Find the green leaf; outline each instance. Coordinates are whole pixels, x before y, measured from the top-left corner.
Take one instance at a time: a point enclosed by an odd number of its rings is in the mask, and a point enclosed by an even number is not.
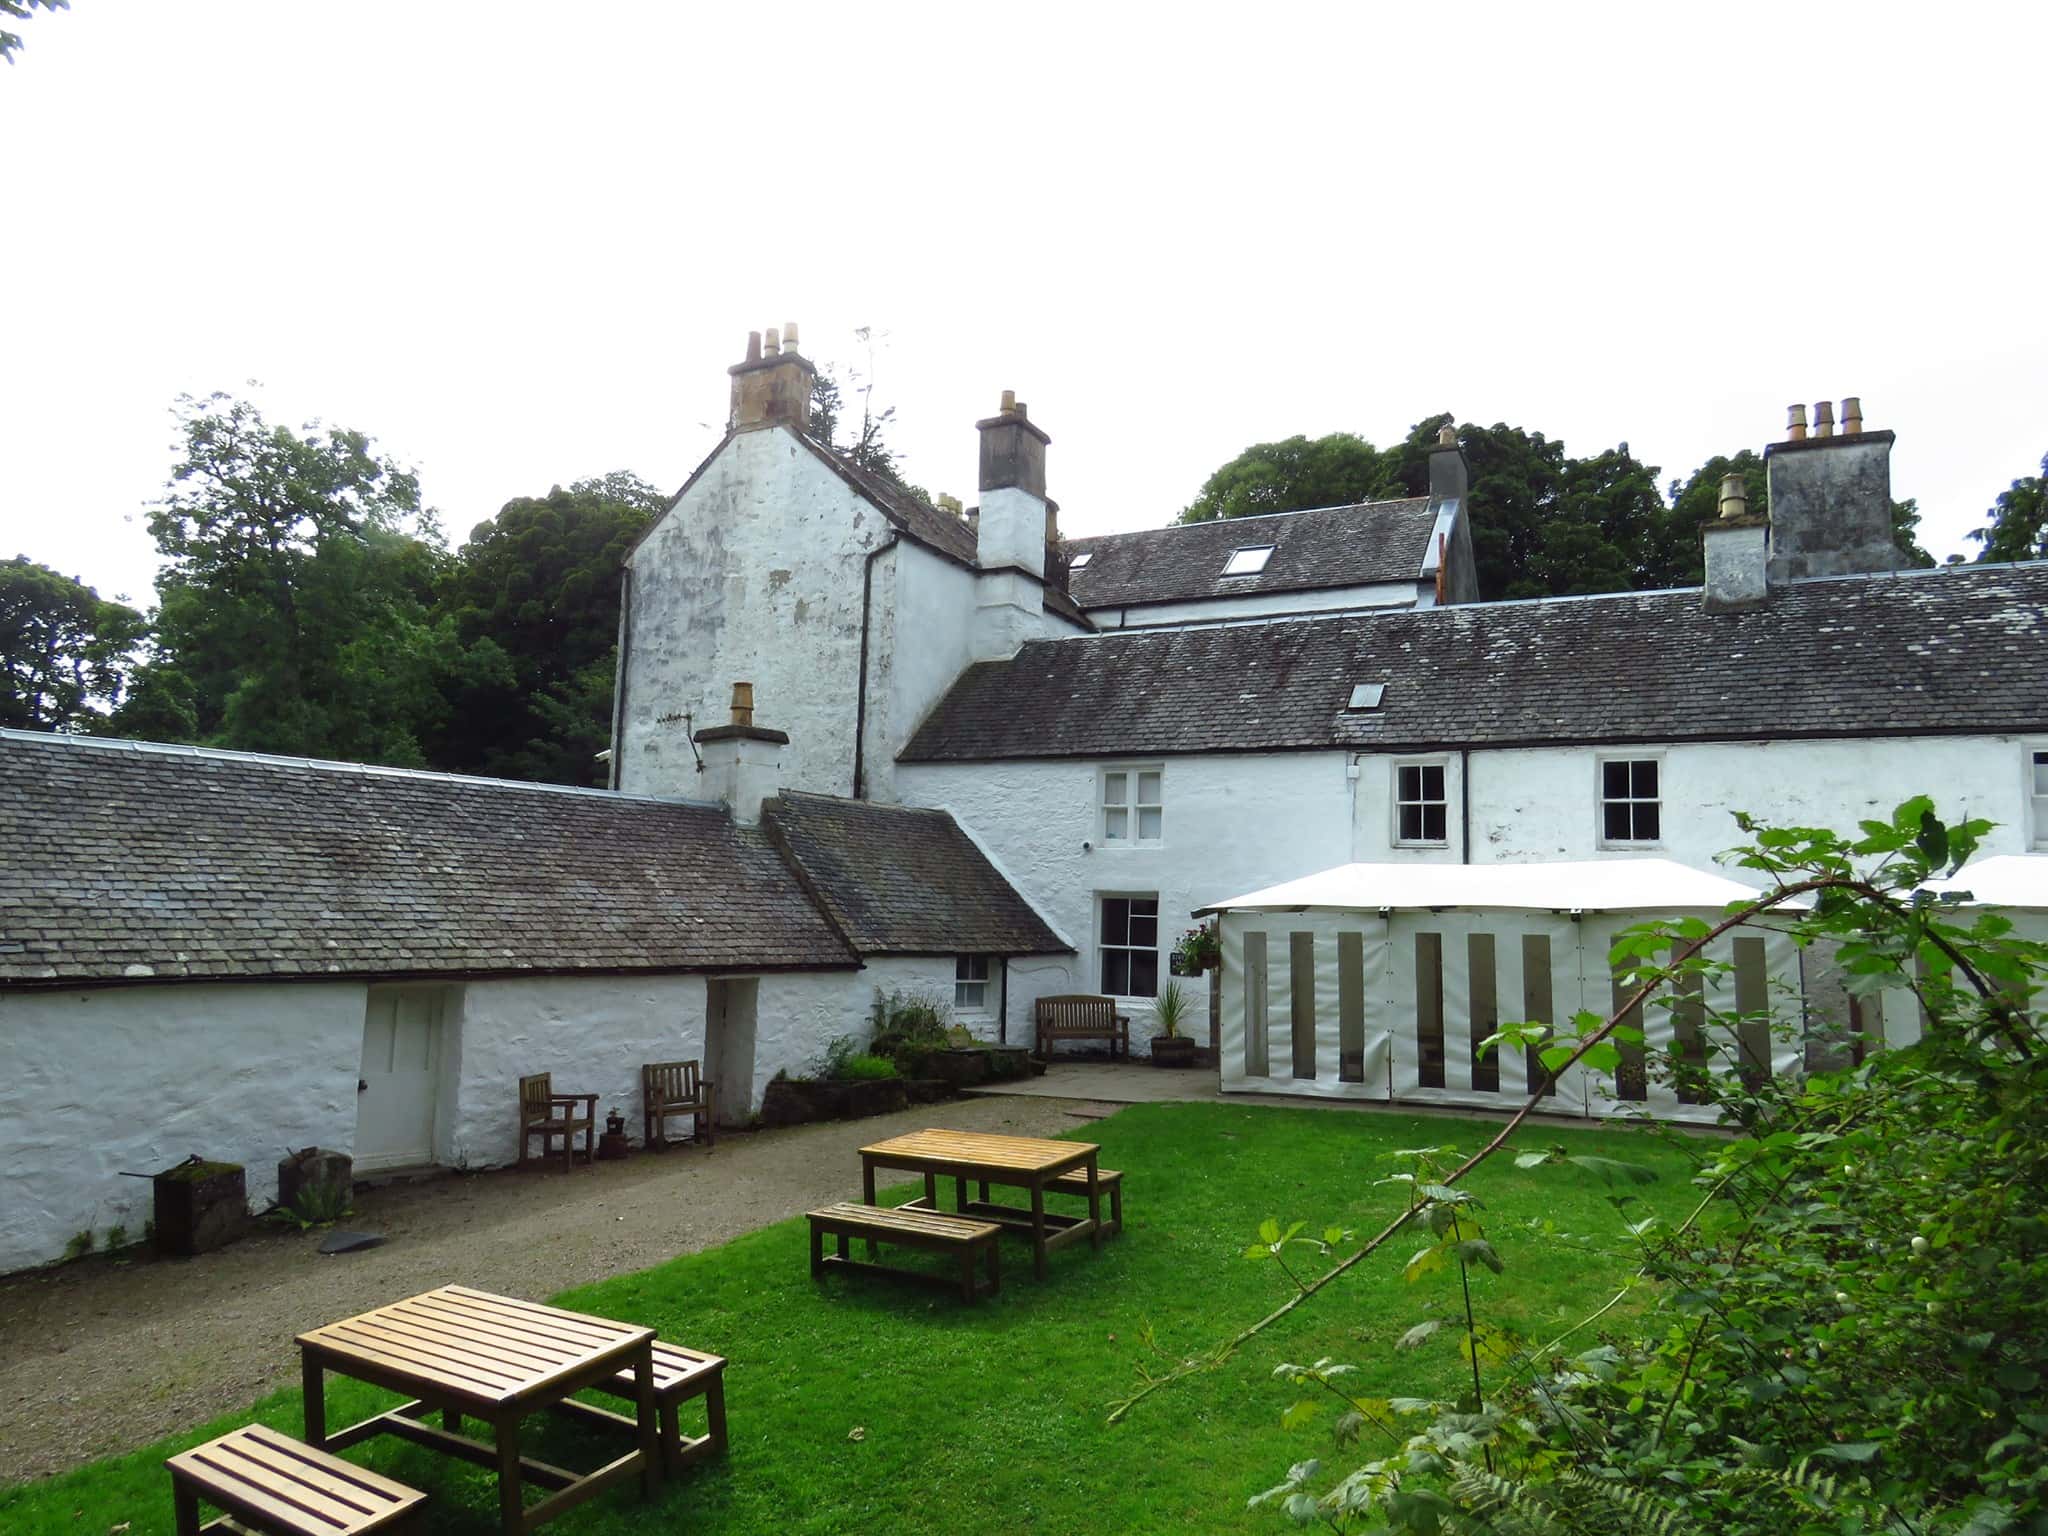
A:
[[[1281,1415],[1281,1428],[1288,1431],[1297,1430],[1312,1420],[1318,1411],[1318,1405],[1313,1399],[1302,1399],[1289,1406]]]
[[[1566,1154],[1565,1161],[1595,1174],[1608,1184],[1646,1184],[1658,1182],[1658,1175],[1654,1169],[1641,1164],[1587,1154]]]
[[[1882,1447],[1879,1442],[1856,1442],[1830,1445],[1822,1448],[1819,1454],[1841,1461],[1855,1463],[1867,1463],[1873,1460]]]
[[[1999,1386],[2008,1390],[2024,1392],[2033,1390],[2040,1384],[2041,1378],[2039,1371],[2027,1365],[2014,1363],[2000,1365],[1995,1374],[1995,1378]]]
[[[1479,1263],[1497,1274],[1504,1272],[1504,1264],[1490,1243],[1483,1238],[1467,1239],[1458,1244],[1457,1251],[1461,1260],[1468,1264]]]
[[[1396,1349],[1404,1350],[1416,1348],[1444,1326],[1442,1320],[1430,1320],[1416,1325],[1405,1332],[1396,1343]]]
[[[1280,1240],[1281,1229],[1276,1219],[1270,1217],[1262,1221],[1258,1229],[1258,1236],[1262,1242],[1270,1245],[1276,1243]]]
[[[1932,809],[1922,811],[1915,843],[1930,866],[1942,866],[1947,863],[1949,842],[1947,829],[1934,814]]]
[[[1545,1165],[1553,1160],[1553,1150],[1544,1150],[1518,1154],[1514,1159],[1514,1166],[1521,1169],[1531,1169]]]

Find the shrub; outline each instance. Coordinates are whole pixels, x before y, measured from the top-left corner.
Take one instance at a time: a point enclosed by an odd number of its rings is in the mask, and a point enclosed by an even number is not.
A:
[[[870,1054],[854,1055],[845,1062],[840,1074],[841,1078],[848,1081],[869,1081],[895,1079],[899,1074],[895,1063],[886,1057]]]

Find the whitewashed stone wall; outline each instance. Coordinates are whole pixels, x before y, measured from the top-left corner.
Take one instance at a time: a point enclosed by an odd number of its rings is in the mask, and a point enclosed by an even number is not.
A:
[[[314,985],[190,985],[0,994],[0,1273],[55,1259],[75,1234],[90,1229],[102,1243],[117,1224],[138,1242],[152,1213],[152,1185],[119,1172],[156,1173],[196,1153],[210,1160],[244,1163],[250,1202],[260,1210],[275,1197],[275,1164],[288,1148],[316,1145],[346,1150],[353,1142],[367,989],[358,983]]]

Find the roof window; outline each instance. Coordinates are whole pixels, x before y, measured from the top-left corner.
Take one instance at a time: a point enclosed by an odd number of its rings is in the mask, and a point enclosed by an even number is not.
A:
[[[1381,682],[1356,683],[1351,690],[1347,706],[1348,711],[1360,712],[1374,710],[1380,706],[1386,685]]]
[[[1092,558],[1092,551],[1081,551],[1070,558],[1069,565],[1069,571],[1077,571],[1086,567]]]
[[[1233,551],[1226,563],[1223,574],[1227,576],[1239,576],[1262,572],[1275,546],[1269,545],[1244,547]]]

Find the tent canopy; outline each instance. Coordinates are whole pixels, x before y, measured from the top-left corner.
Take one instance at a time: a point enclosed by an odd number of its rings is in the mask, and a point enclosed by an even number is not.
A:
[[[1967,905],[1992,907],[2048,910],[2048,855],[2001,855],[1972,860],[1953,877],[1927,882],[1925,889],[1937,893],[1967,893]]]
[[[1422,863],[1351,863],[1196,909],[1196,916],[1231,911],[1446,909],[1618,912],[1721,911],[1733,902],[1751,900],[1761,894],[1753,888],[1667,859],[1634,859],[1477,865]]]

